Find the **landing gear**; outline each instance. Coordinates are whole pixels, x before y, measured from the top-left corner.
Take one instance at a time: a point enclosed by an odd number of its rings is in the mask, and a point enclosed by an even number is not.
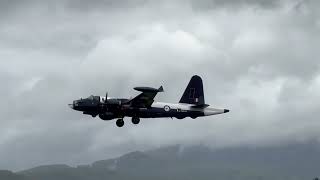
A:
[[[119,127],[122,127],[124,124],[124,120],[123,119],[119,119],[116,121],[116,125]]]
[[[132,117],[132,123],[135,124],[139,124],[140,120],[140,118],[138,117]]]

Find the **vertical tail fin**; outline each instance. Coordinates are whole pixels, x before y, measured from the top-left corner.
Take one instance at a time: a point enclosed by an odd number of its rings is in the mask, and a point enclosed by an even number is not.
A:
[[[205,104],[203,88],[203,85],[201,77],[197,75],[194,75],[191,79],[180,100],[179,103],[183,103],[192,104],[201,105]]]

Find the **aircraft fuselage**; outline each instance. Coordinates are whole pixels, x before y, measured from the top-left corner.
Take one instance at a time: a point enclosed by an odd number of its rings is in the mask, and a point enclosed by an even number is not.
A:
[[[226,109],[208,108],[210,107],[202,108],[196,108],[191,104],[184,104],[180,103],[176,104],[173,103],[155,102],[148,108],[136,108],[124,105],[119,104],[118,106],[114,105],[107,108],[102,108],[100,103],[104,102],[105,97],[99,97],[100,101],[99,102],[89,101],[80,105],[76,101],[70,106],[71,108],[93,116],[99,115],[104,120],[111,120],[116,118],[127,117],[153,118],[171,117],[182,119],[188,117],[195,118],[203,116],[207,116],[225,113],[230,111]],[[121,100],[125,101],[128,99],[123,99]],[[113,100],[112,98],[108,99],[109,100]]]

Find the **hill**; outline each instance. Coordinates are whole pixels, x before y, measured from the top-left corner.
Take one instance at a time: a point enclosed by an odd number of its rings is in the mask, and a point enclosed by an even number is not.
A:
[[[138,151],[129,153],[117,158],[98,161],[91,164],[74,167],[63,165],[50,165],[37,167],[14,173],[9,171],[0,171],[0,179],[11,180],[77,180],[126,179],[138,180],[149,179],[181,179],[185,180],[198,179],[207,180],[211,179],[228,180],[232,179],[237,180],[265,180],[269,179],[278,180],[312,179],[320,174],[320,166],[317,165],[320,160],[320,146],[316,143],[309,143],[307,144],[295,144],[272,147],[257,147],[253,148],[246,147],[228,148],[216,150],[211,149],[205,146],[198,146],[186,147],[178,145],[161,148],[143,152]]]

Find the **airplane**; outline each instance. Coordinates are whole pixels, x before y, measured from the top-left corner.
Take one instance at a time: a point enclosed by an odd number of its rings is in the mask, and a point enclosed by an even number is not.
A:
[[[109,98],[107,93],[105,97],[101,96],[95,96],[91,95],[90,97],[73,101],[73,103],[68,105],[73,109],[84,113],[82,114],[90,115],[95,118],[98,115],[101,119],[106,121],[116,119],[116,125],[121,128],[124,124],[124,117],[132,117],[132,124],[139,124],[141,118],[173,118],[182,119],[188,117],[194,119],[199,117],[220,114],[229,112],[229,110],[227,109],[209,108],[204,99],[203,84],[201,77],[195,74],[191,79],[182,96],[179,103],[173,104],[175,103],[154,102],[154,99],[157,93],[165,91],[161,85],[158,89],[150,87],[136,87],[133,89],[142,92],[135,97],[130,99],[120,98]]]

